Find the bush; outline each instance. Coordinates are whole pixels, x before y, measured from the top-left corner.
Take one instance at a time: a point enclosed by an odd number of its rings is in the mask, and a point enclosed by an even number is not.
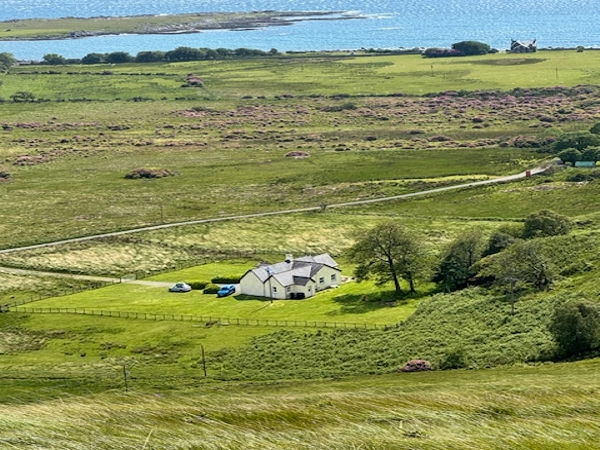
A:
[[[425,360],[412,360],[407,362],[404,366],[399,369],[400,372],[413,372],[428,371],[433,370],[433,368],[429,361]]]
[[[458,348],[449,351],[441,362],[439,368],[443,370],[448,370],[464,368],[467,365],[466,360],[465,353],[463,349]]]
[[[212,283],[208,283],[204,288],[204,294],[215,294],[220,290],[220,286],[217,286],[219,285]]]
[[[190,281],[186,283],[194,290],[204,290],[205,288],[209,283],[205,281],[201,281],[193,280],[195,281]]]
[[[460,52],[465,55],[483,55],[488,53],[491,49],[489,45],[481,42],[475,41],[462,41],[457,43],[452,44],[452,49]]]
[[[423,56],[429,58],[447,57],[464,56],[464,53],[454,49],[440,48],[428,48],[423,52]]]
[[[218,276],[211,279],[211,283],[218,284],[236,284],[240,282],[240,276],[236,275],[228,275],[226,276]]]
[[[125,175],[125,179],[138,179],[145,178],[143,179],[161,178],[174,175],[176,174],[166,169],[139,168],[132,171]]]
[[[567,234],[570,230],[571,226],[571,222],[568,218],[550,210],[541,210],[528,216],[524,224],[524,228],[523,237],[527,239],[560,235]]]
[[[557,344],[557,349],[556,356],[559,358],[566,358],[574,356],[578,356],[596,349],[600,348],[600,309],[597,305],[587,302],[581,301],[579,302],[571,302],[563,305],[556,308],[549,328]]]

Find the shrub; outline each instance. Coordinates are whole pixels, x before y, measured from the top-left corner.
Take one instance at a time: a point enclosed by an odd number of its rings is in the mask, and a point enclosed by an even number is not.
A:
[[[219,285],[212,283],[208,283],[204,288],[204,294],[215,294],[220,290],[220,286],[217,286]]]
[[[524,238],[529,239],[539,237],[553,236],[567,234],[570,230],[571,226],[571,222],[568,218],[550,210],[541,210],[528,216],[524,224],[524,230],[523,234]]]
[[[399,369],[400,372],[414,372],[427,371],[434,370],[430,362],[426,360],[409,360],[404,366]]]
[[[159,178],[176,175],[174,173],[165,169],[138,168],[132,171],[125,175],[125,179],[139,179],[144,178],[146,179]]]
[[[205,281],[200,281],[195,280],[191,281],[188,281],[187,284],[194,290],[203,290],[209,283]]]
[[[448,351],[445,355],[440,364],[439,368],[443,370],[448,370],[464,368],[467,364],[464,349],[459,348]]]
[[[240,276],[236,275],[228,275],[226,276],[218,276],[211,279],[211,283],[216,284],[236,284],[240,282]]]
[[[487,54],[491,49],[489,45],[481,42],[475,41],[462,41],[457,43],[452,44],[452,49],[460,52],[465,55],[480,55]]]
[[[464,54],[458,50],[445,48],[428,48],[423,52],[423,56],[428,58],[447,57],[464,56]]]
[[[578,302],[570,302],[556,308],[550,324],[549,328],[557,344],[557,348],[556,357],[563,358],[580,355],[599,348],[600,346],[600,308],[595,304],[583,301]]]

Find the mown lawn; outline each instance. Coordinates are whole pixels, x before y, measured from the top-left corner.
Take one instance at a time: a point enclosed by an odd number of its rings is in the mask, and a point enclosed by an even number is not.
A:
[[[300,301],[262,299],[236,295],[220,298],[213,294],[204,294],[198,290],[183,294],[179,293],[169,293],[167,289],[129,284],[114,285],[105,288],[59,298],[42,300],[26,306],[36,308],[66,308],[82,310],[135,312],[153,314],[179,315],[203,317],[226,322],[228,318],[235,319],[250,319],[287,321],[300,327],[306,322],[321,322],[344,324],[394,324],[405,319],[415,310],[419,296],[408,297],[404,300],[394,301],[392,292],[383,292],[372,284],[368,283],[359,284],[351,282],[334,289],[323,291],[311,298]]]

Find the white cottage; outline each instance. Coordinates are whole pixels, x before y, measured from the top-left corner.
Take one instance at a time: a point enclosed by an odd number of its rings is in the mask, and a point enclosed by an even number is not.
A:
[[[278,299],[299,299],[312,297],[317,292],[331,287],[340,283],[341,271],[333,258],[328,253],[315,256],[306,256],[295,259],[291,255],[287,255],[284,262],[269,265],[261,264],[245,273],[240,282],[240,294]]]

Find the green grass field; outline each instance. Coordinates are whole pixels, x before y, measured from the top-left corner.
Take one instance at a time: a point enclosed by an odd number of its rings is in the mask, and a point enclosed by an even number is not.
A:
[[[114,392],[107,394],[64,395],[59,399],[43,402],[5,404],[0,414],[3,423],[2,442],[10,448],[30,448],[34,446],[51,446],[69,449],[109,448],[114,449],[139,448],[169,449],[176,448],[220,449],[362,449],[376,450],[406,448],[432,449],[598,449],[598,443],[598,360],[579,363],[473,371],[458,371],[393,375],[309,383],[281,382],[269,385],[237,384],[201,385],[200,389],[169,392]]]

